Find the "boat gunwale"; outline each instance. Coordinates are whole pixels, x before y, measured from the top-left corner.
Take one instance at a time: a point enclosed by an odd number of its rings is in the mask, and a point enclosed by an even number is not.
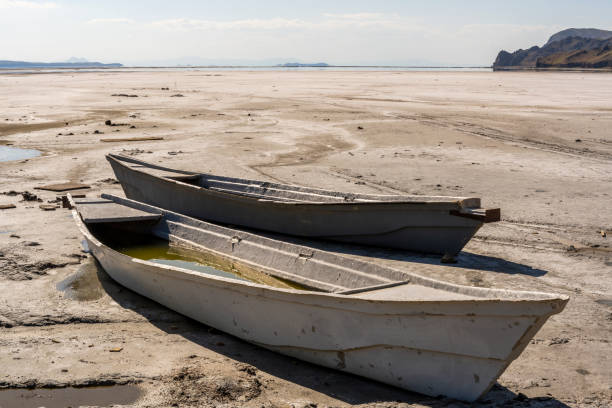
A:
[[[482,288],[454,284],[433,279],[410,272],[389,267],[385,267],[400,272],[410,278],[412,284],[464,295],[473,297],[477,299],[456,299],[452,300],[418,299],[403,300],[397,299],[369,299],[358,296],[369,292],[364,292],[353,295],[344,295],[336,293],[273,287],[248,281],[244,281],[212,275],[206,275],[183,268],[137,259],[121,253],[101,242],[92,234],[78,212],[78,203],[74,203],[69,193],[70,200],[74,208],[72,214],[82,234],[91,242],[131,261],[153,267],[168,274],[178,271],[182,274],[181,278],[197,282],[204,280],[208,283],[216,284],[215,286],[231,284],[231,289],[236,290],[241,287],[285,295],[330,299],[353,302],[359,304],[380,304],[405,305],[430,304],[461,305],[475,302],[484,305],[500,303],[525,304],[549,304],[556,303],[559,307],[552,308],[548,314],[554,314],[561,311],[569,299],[568,295],[554,294],[545,292]],[[117,200],[135,203],[159,211],[162,215],[159,222],[167,218],[168,214],[191,220],[196,223],[208,224],[227,231],[235,230],[202,221],[176,213],[124,198],[103,194],[103,198],[112,200],[117,204]],[[261,266],[233,256],[210,249],[206,250],[240,263]],[[492,292],[499,295],[506,295],[509,297],[485,297]],[[270,238],[257,236],[266,240],[279,242]],[[242,231],[238,232],[242,234],[256,235]],[[542,313],[525,316],[541,316]],[[297,247],[300,245],[288,244]],[[315,251],[328,252],[316,249]],[[174,273],[173,277],[179,277]]]
[[[306,201],[290,202],[271,199],[254,198],[237,191],[235,193],[220,191],[184,182],[173,178],[156,175],[140,169],[132,167],[126,165],[125,162],[129,162],[142,165],[148,168],[184,174],[186,176],[208,176],[219,177],[205,173],[185,171],[162,166],[132,158],[110,153],[106,155],[107,160],[112,160],[126,169],[158,179],[176,184],[193,188],[198,191],[205,191],[208,193],[226,198],[233,197],[242,200],[254,201],[276,205],[281,207],[288,206],[322,206],[329,207],[340,206],[344,207],[351,206],[365,206],[369,207],[378,206],[387,206],[399,205],[402,207],[397,210],[403,210],[405,205],[446,206],[457,208],[479,209],[483,207],[471,207],[464,205],[464,201],[475,200],[481,201],[476,197],[434,196],[423,196],[406,194],[404,195],[385,195],[391,197],[411,197],[419,200],[403,200],[386,201],[382,200],[362,201],[325,202],[315,201]],[[227,180],[234,180],[244,182],[258,182],[260,181],[238,178],[226,177]],[[343,194],[343,192],[305,187],[309,189],[329,193],[339,193]],[[301,188],[304,186],[276,183],[271,183],[288,187]],[[361,193],[345,193],[350,194],[369,195]],[[439,197],[441,200],[434,200]],[[261,183],[267,183],[262,180]]]

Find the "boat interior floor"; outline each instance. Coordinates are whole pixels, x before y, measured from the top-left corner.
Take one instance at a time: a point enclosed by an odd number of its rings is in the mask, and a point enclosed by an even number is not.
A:
[[[252,251],[246,250],[244,254],[253,254],[245,259],[227,253],[211,250],[182,238],[180,234],[167,236],[159,232],[168,230],[166,225],[160,228],[160,224],[173,222],[164,219],[162,214],[144,211],[129,207],[104,199],[79,202],[79,211],[90,232],[103,244],[121,253],[120,248],[138,245],[145,246],[153,239],[164,242],[178,254],[189,253],[186,259],[219,269],[221,265],[230,265],[226,269],[235,274],[235,278],[277,287],[332,293],[339,295],[364,298],[372,300],[445,300],[476,299],[477,297],[426,286],[413,282],[408,274],[360,261],[348,259],[332,253],[326,253],[313,249],[302,247],[300,251],[288,252],[286,247],[264,248],[260,246]],[[199,268],[189,268],[187,262],[175,266],[189,269],[198,273],[207,273]],[[229,248],[231,239],[220,238]],[[263,274],[272,279],[259,279]],[[306,254],[304,249],[309,249],[310,253]],[[279,265],[288,266],[283,269]],[[280,244],[289,246],[293,244]]]
[[[128,167],[151,175],[185,183],[213,191],[264,200],[289,203],[353,203],[399,202],[416,204],[437,203],[459,204],[463,207],[471,207],[476,208],[480,206],[480,199],[476,198],[435,196],[387,195],[362,194],[331,191],[313,188],[252,180],[246,180],[228,177],[224,177],[201,173],[194,173],[164,168],[153,167],[138,163],[125,163]]]

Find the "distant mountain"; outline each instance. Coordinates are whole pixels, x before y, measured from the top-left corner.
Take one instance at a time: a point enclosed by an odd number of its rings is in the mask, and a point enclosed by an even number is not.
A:
[[[87,59],[79,57],[72,57],[67,60],[63,62],[74,63],[86,63],[91,62],[87,60]]]
[[[306,63],[288,62],[290,63],[279,64],[276,66],[283,67],[329,67],[330,65],[326,63],[321,62],[317,63]]]
[[[592,29],[567,29],[553,35],[543,47],[534,46],[526,50],[520,49],[512,53],[501,51],[498,55],[493,65],[493,69],[532,68],[612,68],[612,31]]]
[[[558,41],[562,40],[569,37],[578,37],[592,39],[607,39],[612,38],[612,31],[590,28],[584,28],[580,29],[574,28],[563,30],[551,36],[545,45]]]
[[[55,62],[53,63],[37,62],[13,61],[5,60],[0,60],[0,68],[18,69],[21,68],[112,68],[121,67],[123,64],[116,63],[106,64],[98,62],[81,61],[77,62]],[[71,58],[72,61],[75,58]]]

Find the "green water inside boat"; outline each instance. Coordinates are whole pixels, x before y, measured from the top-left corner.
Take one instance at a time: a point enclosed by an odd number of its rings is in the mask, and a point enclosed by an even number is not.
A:
[[[116,248],[119,252],[132,257],[161,264],[178,267],[195,271],[223,277],[247,281],[249,280],[241,276],[230,267],[229,270],[218,269],[220,265],[213,263],[211,259],[208,263],[203,259],[193,257],[180,248],[171,245],[168,241],[160,239],[154,238],[145,244],[139,244],[128,246],[124,246],[120,248]]]
[[[149,234],[139,234],[128,231],[104,230],[93,231],[95,236],[108,246],[119,252],[134,258],[190,270],[195,272],[244,281],[257,283],[279,288],[289,288],[303,290],[310,290],[310,289],[294,282],[272,276],[241,263],[213,253],[199,250],[192,250],[172,243],[167,240],[159,238]]]

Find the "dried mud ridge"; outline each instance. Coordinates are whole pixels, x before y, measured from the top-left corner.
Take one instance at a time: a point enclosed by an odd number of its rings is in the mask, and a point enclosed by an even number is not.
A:
[[[137,320],[128,320],[106,319],[100,317],[96,315],[74,316],[59,315],[55,316],[49,315],[24,315],[14,316],[11,314],[6,315],[0,315],[0,328],[9,328],[22,326],[27,327],[38,327],[59,325],[80,324],[95,324],[116,323],[137,322]]]
[[[191,356],[193,363],[179,370],[171,379],[171,386],[168,392],[167,404],[174,407],[179,406],[183,407],[188,406],[198,407],[207,406],[217,406],[221,404],[234,403],[243,404],[256,398],[262,393],[262,385],[257,376],[256,368],[247,364],[241,364],[230,366],[221,373],[212,375],[201,368],[203,362],[195,356]]]
[[[60,268],[70,265],[76,265],[81,262],[75,261],[49,261],[27,262],[27,258],[25,256],[17,254],[10,254],[0,251],[0,278],[16,281],[31,280],[47,274],[47,271],[51,269]]]
[[[118,385],[137,384],[141,383],[146,378],[142,377],[126,376],[119,374],[109,374],[94,378],[90,378],[80,379],[64,382],[52,380],[47,380],[27,379],[16,382],[0,381],[0,389],[28,389],[47,388],[47,389],[72,387],[76,388],[93,387]],[[155,379],[159,378],[151,378]]]

